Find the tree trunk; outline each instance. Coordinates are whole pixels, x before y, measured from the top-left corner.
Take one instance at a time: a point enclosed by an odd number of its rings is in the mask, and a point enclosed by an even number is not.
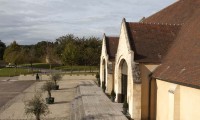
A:
[[[36,116],[36,120],[40,120],[40,117],[38,113]]]
[[[72,73],[73,69],[72,71],[73,67],[73,64],[71,64],[71,75]]]
[[[48,93],[49,98],[51,98],[51,92],[49,90]]]
[[[32,62],[30,63],[31,67],[31,71],[33,71],[33,67]]]
[[[14,66],[15,64],[14,68],[15,66],[15,76],[17,73],[17,66],[15,62]]]
[[[86,71],[86,63],[85,65],[84,69],[85,67],[85,73]]]
[[[51,62],[50,64],[50,71],[51,69]]]
[[[55,85],[57,85],[57,80],[54,80]]]

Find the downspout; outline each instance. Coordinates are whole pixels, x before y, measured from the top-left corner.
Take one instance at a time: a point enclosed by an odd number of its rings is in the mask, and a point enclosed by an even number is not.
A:
[[[149,102],[149,120],[156,120],[156,116],[157,110],[156,112],[157,107],[156,109],[157,105],[157,92],[156,79],[151,77],[152,73],[150,76],[151,78],[149,83],[150,83],[149,89],[150,87]]]

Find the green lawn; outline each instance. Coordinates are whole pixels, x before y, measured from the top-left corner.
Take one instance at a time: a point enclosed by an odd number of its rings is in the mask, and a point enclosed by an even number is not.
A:
[[[39,68],[50,69],[50,64],[44,63],[33,63],[33,68]],[[51,67],[52,69],[61,65],[57,64],[51,64]],[[27,67],[31,67],[31,65],[29,64],[24,64],[19,66]]]
[[[91,75],[95,76],[96,74],[96,72],[74,72],[70,73],[60,73],[63,75],[67,75],[76,76],[83,75],[88,76],[86,75]]]
[[[71,66],[60,66],[61,67],[56,67],[53,69],[67,71],[71,71],[71,70],[72,69],[72,71],[96,71],[99,70],[98,66],[72,66],[73,67],[71,68]]]
[[[0,77],[16,76],[22,74],[30,74],[34,72],[27,70],[29,69],[25,69],[17,68],[18,69],[14,68],[1,68],[0,71]],[[36,72],[38,71],[33,71]]]
[[[99,70],[98,66],[78,66],[74,65],[76,66],[72,66],[72,70],[75,71],[94,71]],[[71,66],[62,66],[58,64],[52,64],[51,67],[53,69],[67,71],[71,71]],[[50,68],[50,64],[42,63],[34,63],[33,66],[33,68],[40,68],[49,69]],[[30,64],[22,64],[24,65],[19,65],[25,67],[30,67]]]

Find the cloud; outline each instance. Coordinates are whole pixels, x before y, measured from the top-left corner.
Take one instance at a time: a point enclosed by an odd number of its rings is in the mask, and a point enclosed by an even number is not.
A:
[[[1,4],[0,11],[0,39],[7,44],[15,40],[21,44],[33,44],[39,41],[44,40],[54,40],[58,37],[70,33],[80,36],[96,36],[101,37],[103,33],[111,35],[119,36],[120,26],[122,18],[126,18],[128,22],[129,21],[136,21],[140,20],[144,16],[148,16],[157,11],[176,1],[172,0],[164,1],[160,2],[159,0],[117,0],[119,1],[111,0],[54,0],[1,0],[0,3]]]

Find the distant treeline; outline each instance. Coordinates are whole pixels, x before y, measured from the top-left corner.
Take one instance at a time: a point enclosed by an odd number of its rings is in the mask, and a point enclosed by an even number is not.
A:
[[[89,38],[82,37],[82,38],[74,36],[73,34],[68,34],[68,35],[60,37],[55,40],[55,42],[43,41],[36,43],[38,44],[32,45],[20,45],[15,41],[14,41],[9,45],[6,47],[4,43],[0,41],[0,59],[2,59],[6,62],[8,63],[12,63],[16,65],[21,64],[26,64],[26,63],[30,64],[40,62],[45,62],[54,64],[75,65],[91,65],[95,66],[99,64],[100,59],[101,47],[101,41],[99,38],[95,37],[87,37]]]

